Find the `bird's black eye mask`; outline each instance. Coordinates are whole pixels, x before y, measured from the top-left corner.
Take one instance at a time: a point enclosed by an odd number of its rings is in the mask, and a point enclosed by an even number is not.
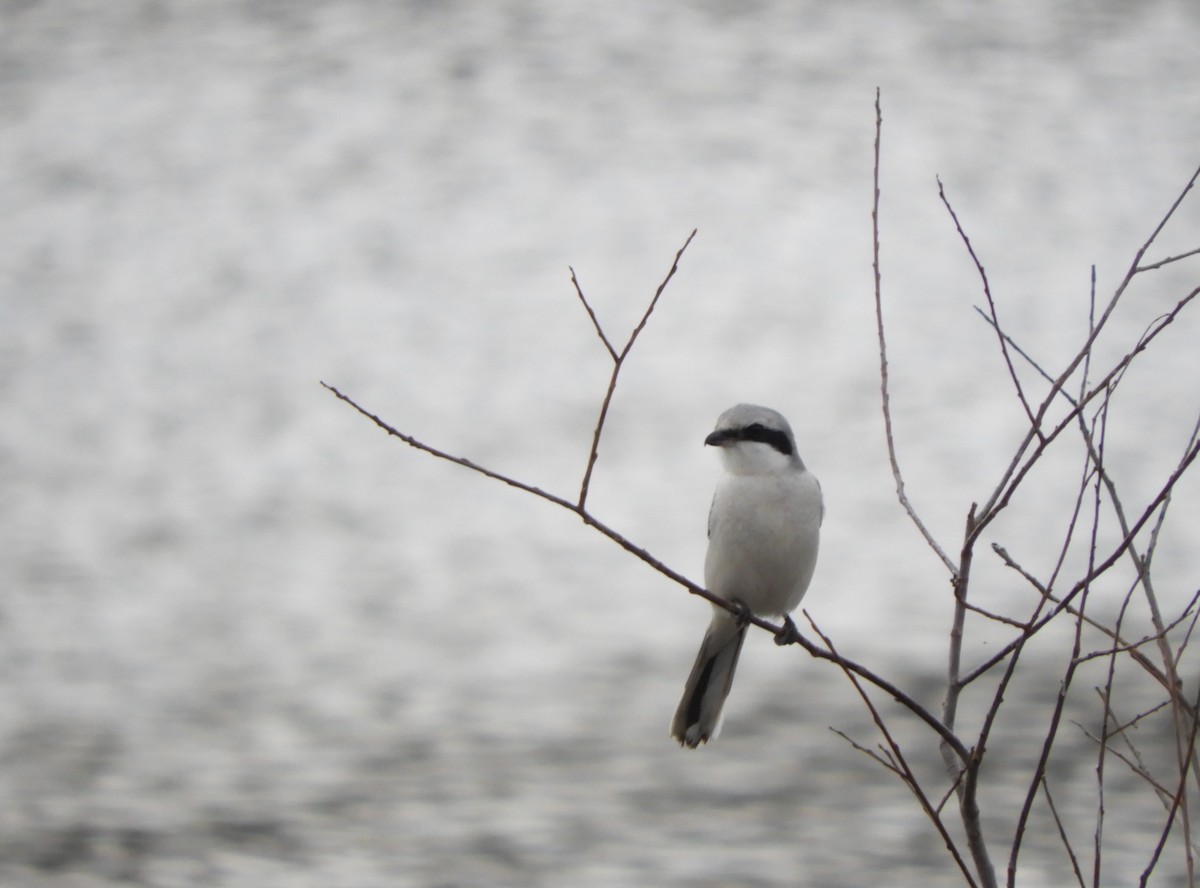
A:
[[[781,430],[769,428],[760,423],[753,423],[745,427],[715,432],[706,439],[706,443],[719,446],[723,442],[731,440],[738,440],[755,441],[766,444],[784,455],[789,456],[793,455],[793,450],[791,442],[787,434]]]
[[[754,423],[741,430],[741,437],[745,440],[761,442],[767,444],[781,453],[788,456],[792,455],[792,446],[787,434],[781,430],[768,428],[759,423]]]

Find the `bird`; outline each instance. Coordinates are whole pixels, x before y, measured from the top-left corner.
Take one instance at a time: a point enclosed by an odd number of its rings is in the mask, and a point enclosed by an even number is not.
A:
[[[736,615],[716,605],[670,729],[673,737],[682,747],[695,748],[717,736],[748,625],[747,614],[763,617],[784,617],[786,630],[796,631],[789,615],[808,590],[816,565],[824,506],[820,484],[797,454],[794,435],[786,418],[774,409],[742,402],[722,412],[704,444],[718,448],[725,472],[717,483],[708,518],[708,544],[704,569],[706,590],[734,603],[741,612]]]

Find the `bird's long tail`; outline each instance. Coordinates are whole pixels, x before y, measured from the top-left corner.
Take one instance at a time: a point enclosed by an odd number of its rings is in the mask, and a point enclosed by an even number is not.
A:
[[[732,616],[723,610],[715,613],[707,630],[678,708],[673,719],[671,731],[673,737],[683,746],[694,748],[716,736],[719,730],[723,705],[730,690],[741,648],[746,635],[747,626],[738,624]]]

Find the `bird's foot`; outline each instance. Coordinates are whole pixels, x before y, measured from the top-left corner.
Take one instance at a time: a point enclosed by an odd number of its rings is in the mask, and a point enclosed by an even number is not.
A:
[[[783,646],[797,643],[800,639],[799,632],[795,624],[790,615],[784,615],[782,629],[773,637],[777,645]]]
[[[753,613],[747,604],[739,599],[733,599],[732,602],[735,608],[733,612],[733,616],[739,628],[743,628],[749,625]]]

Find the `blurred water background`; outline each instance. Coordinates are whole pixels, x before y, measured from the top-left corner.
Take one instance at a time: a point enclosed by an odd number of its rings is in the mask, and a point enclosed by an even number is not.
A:
[[[624,372],[591,488],[595,513],[681,572],[699,579],[715,458],[700,445],[719,411],[740,399],[766,403],[788,414],[829,504],[821,562],[805,605],[842,651],[888,674],[936,710],[952,604],[946,574],[897,507],[884,449],[871,292],[870,206],[875,87],[883,92],[883,268],[899,451],[917,507],[952,554],[970,502],[987,497],[1026,426],[991,333],[974,313],[982,288],[936,193],[939,175],[987,268],[1003,322],[1023,346],[1057,372],[1086,336],[1091,265],[1104,300],[1200,161],[1200,8],[1190,2],[784,2],[318,2],[9,0],[0,6],[0,689],[0,884],[8,886],[958,885],[962,878],[906,790],[826,727],[878,742],[862,704],[835,668],[752,636],[719,742],[687,754],[667,739],[667,725],[707,618],[707,608],[560,510],[390,440],[318,385],[325,379],[406,432],[566,496],[576,490],[610,363],[569,285],[569,264],[614,340],[631,328],[692,228],[699,232]],[[1176,465],[1200,406],[1198,324],[1185,313],[1127,380],[1113,404],[1107,459],[1135,515]],[[1055,644],[1031,656],[993,739],[983,801],[1000,866],[1065,661]],[[1081,465],[1077,448],[1039,474],[989,535],[1042,577],[1049,572]],[[1130,884],[1148,863],[1165,812],[1145,783],[1112,765],[1102,884]],[[1197,280],[1194,260],[1156,272],[1132,289],[1096,356],[1109,364]],[[1096,822],[1095,750],[1079,728],[1066,726],[1052,777],[1086,863]],[[1193,482],[1178,494],[1156,561],[1166,610],[1177,614],[1197,585],[1193,550],[1200,523]],[[1068,884],[1071,866],[1041,808],[1022,856],[1022,886]],[[1034,594],[983,547],[975,578],[981,602],[1027,614]],[[929,785],[945,789],[929,732],[886,709]],[[1165,232],[1151,259],[1196,248],[1200,206],[1192,201]],[[979,663],[1006,633],[972,620],[966,659]],[[1173,841],[1151,884],[1182,885],[1181,854]],[[1115,583],[1095,593],[1111,613],[1125,590]],[[1145,605],[1130,612],[1128,637],[1146,633]],[[1079,719],[1096,718],[1087,686]]]

